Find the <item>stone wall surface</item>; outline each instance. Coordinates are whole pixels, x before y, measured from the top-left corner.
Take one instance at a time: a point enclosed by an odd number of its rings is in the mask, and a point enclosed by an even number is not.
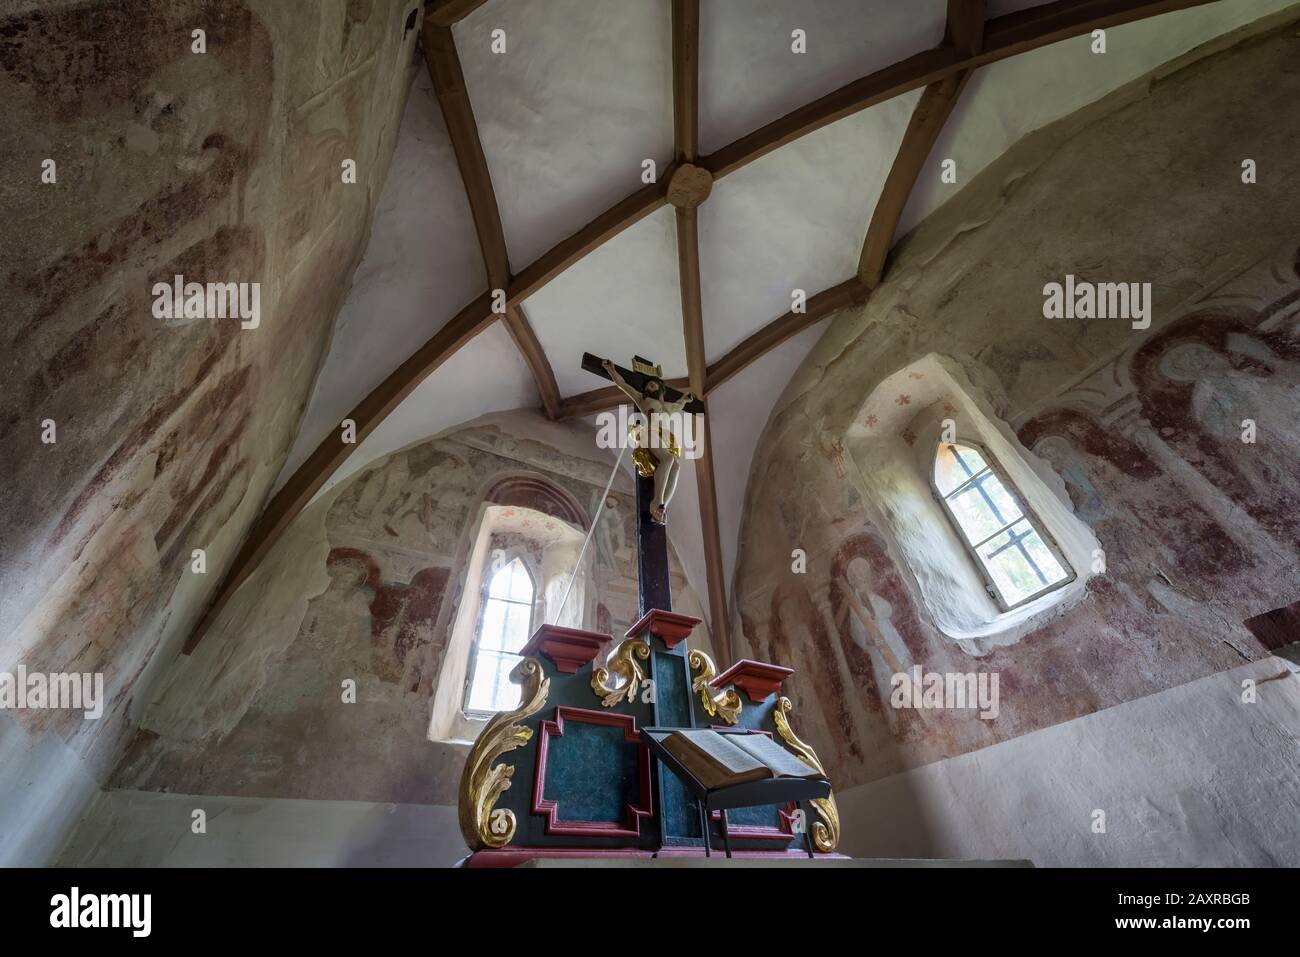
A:
[[[0,438],[5,448],[5,480],[0,486],[0,669],[104,674],[108,706],[98,722],[67,711],[25,711],[4,720],[0,762],[21,781],[28,766],[60,769],[45,785],[81,792],[80,780],[101,781],[120,755],[159,663],[172,657],[222,577],[288,452],[365,238],[396,138],[399,116],[414,69],[417,0],[333,0],[295,4],[274,0],[60,0],[6,5],[0,16],[0,338]],[[260,315],[255,329],[228,318],[157,319],[154,284],[180,274],[187,283],[259,283]],[[0,861],[39,861],[62,817],[34,801],[8,801],[0,811]],[[190,572],[193,549],[206,550],[206,574]],[[356,183],[343,183],[343,160],[356,161]],[[42,183],[46,159],[53,159],[54,182]],[[196,53],[194,30],[204,30],[204,50]]]
[[[1270,652],[1242,622],[1300,599],[1300,483],[1296,426],[1300,388],[1300,134],[1300,38],[1291,26],[1151,78],[1022,141],[901,243],[887,281],[863,307],[840,315],[794,377],[772,413],[753,465],[733,592],[733,628],[743,652],[797,669],[789,688],[800,730],[828,763],[842,789],[985,748],[1260,659]],[[863,495],[855,451],[881,420],[863,406],[882,380],[933,353],[962,370],[972,397],[1096,537],[1105,552],[1106,571],[1089,578],[1082,598],[1038,617],[1005,642],[961,643],[942,633],[919,598],[915,576]],[[1087,281],[1151,282],[1155,314],[1145,331],[1122,319],[1044,319],[1044,286],[1068,274]],[[988,672],[1000,675],[1000,715],[983,721],[972,710],[896,709],[890,703],[892,673],[916,666],[930,672]],[[792,572],[793,549],[807,552],[807,574]],[[903,407],[913,400],[902,387],[882,402]],[[1258,182],[1242,182],[1244,159],[1255,160]],[[1256,423],[1256,441],[1241,441],[1246,418]]]

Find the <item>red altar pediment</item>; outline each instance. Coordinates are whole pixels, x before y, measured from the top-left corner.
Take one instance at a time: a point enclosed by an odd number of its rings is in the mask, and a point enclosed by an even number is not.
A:
[[[584,665],[592,661],[601,647],[611,640],[612,636],[603,633],[545,624],[540,626],[519,653],[525,657],[539,653],[550,659],[561,673],[572,674]]]
[[[669,649],[689,636],[703,619],[660,609],[651,609],[626,631],[626,637],[637,637],[647,630],[662,640]]]
[[[710,687],[717,688],[730,685],[743,689],[752,702],[762,702],[770,695],[779,691],[784,680],[794,672],[792,668],[746,659],[741,659],[710,681]]]

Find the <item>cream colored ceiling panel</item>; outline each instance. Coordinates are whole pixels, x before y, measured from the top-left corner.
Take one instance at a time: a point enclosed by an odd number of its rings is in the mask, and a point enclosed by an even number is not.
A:
[[[677,267],[674,210],[664,207],[607,242],[528,299],[523,306],[551,363],[562,395],[568,396],[609,384],[580,367],[582,353],[587,350],[627,365],[634,353],[660,363],[667,378],[686,375],[686,368]]]
[[[707,356],[714,361],[749,335],[793,308],[795,289],[812,296],[855,275],[867,227],[919,93],[914,91],[859,113],[783,147],[718,182],[700,214],[702,297]]]
[[[653,159],[659,172],[673,157],[670,12],[668,0],[491,0],[453,28],[458,51],[502,218],[512,269],[516,272],[612,205],[641,187],[642,160]]]
[[[709,153],[845,84],[942,42],[947,0],[715,0],[700,3],[700,133],[702,150]],[[803,52],[795,52],[800,40],[795,31],[802,31]]]

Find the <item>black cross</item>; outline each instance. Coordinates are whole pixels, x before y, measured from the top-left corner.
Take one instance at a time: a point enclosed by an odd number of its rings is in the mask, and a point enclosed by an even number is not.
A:
[[[653,377],[634,370],[629,370],[615,364],[616,368],[627,383],[639,391],[644,392],[644,387]],[[602,366],[600,358],[590,353],[584,353],[582,361],[582,369],[608,379],[610,378]],[[701,414],[705,412],[705,406],[702,400],[697,397],[682,410],[694,414]],[[663,401],[672,402],[679,400],[683,393],[669,386],[665,382]],[[633,360],[651,367],[655,364],[639,356],[635,356]]]

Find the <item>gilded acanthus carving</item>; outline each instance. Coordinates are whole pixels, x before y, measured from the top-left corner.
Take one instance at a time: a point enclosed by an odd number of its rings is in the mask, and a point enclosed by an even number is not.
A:
[[[500,755],[526,745],[532,737],[533,731],[518,723],[538,712],[545,705],[551,684],[538,661],[530,657],[522,660],[511,673],[511,680],[523,685],[521,704],[516,710],[496,714],[488,723],[471,749],[461,778],[458,807],[459,822],[464,839],[471,849],[503,847],[512,840],[516,829],[515,815],[508,809],[495,809],[494,805],[501,793],[510,787],[515,767],[503,764],[489,765]]]
[[[733,725],[737,723],[742,706],[741,700],[734,688],[715,694],[708,684],[716,675],[716,667],[710,656],[700,650],[693,650],[689,652],[688,661],[691,672],[700,672],[692,681],[692,692],[699,694],[703,708],[710,717],[719,716],[727,723]]]
[[[791,750],[806,764],[825,776],[825,769],[813,748],[801,740],[793,731],[789,722],[789,715],[793,705],[787,697],[781,696],[778,701],[773,713],[777,732]],[[811,803],[822,820],[813,824],[813,838],[817,849],[823,852],[831,852],[837,847],[840,835],[840,822],[838,810],[833,794],[823,799],[813,799]]]
[[[607,660],[605,667],[596,668],[592,673],[591,686],[594,692],[601,697],[603,707],[612,707],[622,701],[632,699],[645,678],[644,671],[636,659],[646,660],[649,656],[649,646],[640,638],[627,638],[616,647]],[[618,676],[622,681],[615,687],[609,684],[611,675]]]

